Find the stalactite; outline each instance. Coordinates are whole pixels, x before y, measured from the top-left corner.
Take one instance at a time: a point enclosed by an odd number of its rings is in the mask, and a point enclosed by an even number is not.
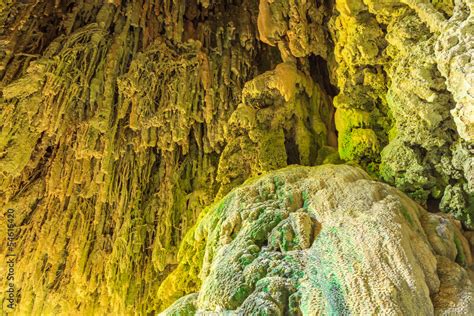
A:
[[[256,40],[257,6],[245,1],[241,4],[209,3],[203,8],[196,2],[186,6],[184,1],[171,1],[160,4],[143,1],[101,3],[92,1],[72,3],[64,1],[52,6],[50,2],[24,4],[28,11],[7,27],[18,25],[4,60],[2,99],[2,134],[0,167],[2,174],[2,203],[18,210],[25,228],[19,232],[23,254],[17,265],[22,297],[21,312],[35,314],[69,310],[122,313],[133,310],[148,312],[157,308],[160,298],[155,295],[162,279],[176,263],[177,247],[205,205],[210,204],[218,192],[224,193],[252,174],[236,168],[234,173],[240,180],[230,185],[222,173],[233,164],[226,160],[226,148],[232,147],[232,137],[227,122],[238,105],[245,82],[277,64],[279,56]],[[250,153],[258,173],[287,165],[287,159],[276,165],[271,160],[285,153],[285,138],[298,144],[302,163],[314,163],[316,153],[309,154],[313,139],[322,147],[326,130],[319,114],[330,102],[321,88],[314,88],[309,78],[309,85],[301,97],[287,95],[291,108],[281,108],[282,113],[274,124],[285,125],[280,131],[281,151],[267,157],[275,139],[264,135],[266,127],[262,125],[257,143],[264,137],[269,141],[257,152]],[[34,38],[20,38],[18,34],[29,34],[38,21],[52,27],[51,18],[59,22],[54,34],[41,33],[45,39],[41,46],[26,50]],[[27,14],[40,7],[44,12],[61,12],[43,21]],[[254,62],[261,54],[267,55],[266,70]],[[9,12],[25,9],[19,4],[9,4]],[[264,124],[271,124],[272,110],[268,110]],[[300,120],[308,120],[313,127],[300,126]]]
[[[433,211],[443,210],[461,220],[465,228],[472,228],[473,211],[472,88],[472,0],[390,1],[358,0],[313,1],[189,0],[0,0],[0,205],[15,210],[18,229],[16,275],[18,313],[31,315],[56,314],[144,314],[160,312],[184,295],[200,291],[210,271],[217,234],[236,231],[242,220],[233,215],[220,230],[215,227],[237,187],[292,164],[309,166],[347,163],[361,166],[373,176],[399,188]],[[282,243],[293,249],[312,245],[306,231],[315,224],[301,213],[290,215],[291,219],[268,220],[282,229],[271,234],[274,247],[285,233],[300,235],[307,239]],[[181,300],[196,311],[195,294]],[[467,253],[464,239],[458,238],[457,253]],[[293,296],[294,311],[298,310],[300,297]],[[237,309],[243,298],[238,296],[231,307]],[[458,259],[449,256],[449,268]],[[2,257],[7,254],[2,240]]]

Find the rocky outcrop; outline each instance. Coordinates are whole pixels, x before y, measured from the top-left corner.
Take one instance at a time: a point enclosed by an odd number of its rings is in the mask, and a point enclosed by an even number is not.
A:
[[[299,57],[306,57],[312,54],[326,57],[328,53],[328,47],[320,43],[326,43],[327,37],[326,31],[322,26],[328,14],[328,4],[323,1],[311,1],[299,0],[293,1],[279,0],[275,1],[271,0],[259,0],[258,29],[261,41],[269,45],[278,47],[284,61],[290,60],[294,60]]]
[[[313,0],[105,0],[0,0],[0,206],[16,210],[17,249],[21,249],[16,264],[18,314],[152,314],[186,293],[201,292],[201,266],[180,264],[205,250],[200,244],[181,241],[194,233],[193,226],[207,207],[249,179],[295,164],[310,166],[345,162],[358,165],[374,177],[397,187],[430,211],[448,213],[461,221],[464,228],[474,229],[474,156],[472,140],[472,0]],[[284,222],[282,231],[306,229],[308,216],[297,213]],[[288,265],[299,271],[301,265],[279,257],[274,263]],[[310,246],[306,240],[288,244],[291,249]],[[292,278],[283,281],[273,286],[293,288]],[[179,301],[187,306],[201,294]],[[446,288],[460,286],[454,277]],[[6,232],[6,225],[0,225],[0,237]],[[6,255],[6,247],[0,247],[1,258]],[[5,214],[0,211],[0,221],[6,222]],[[299,306],[297,295],[291,305]],[[181,279],[185,269],[189,278]]]
[[[295,63],[287,62],[277,65],[274,70],[263,73],[245,84],[242,93],[242,102],[230,117],[226,130],[227,144],[221,156],[217,175],[217,179],[222,185],[218,195],[220,197],[249,177],[261,174],[267,171],[281,168],[291,164],[313,165],[328,159],[338,160],[336,149],[328,145],[331,141],[331,134],[335,132],[331,130],[332,110],[331,100],[320,85],[314,83],[310,77],[297,69]]]
[[[197,293],[185,295],[160,315],[193,315],[197,313],[232,313],[246,315],[394,314],[415,315],[469,315],[474,308],[474,274],[470,268],[473,263],[470,247],[457,221],[446,215],[429,213],[401,192],[385,184],[374,181],[361,169],[348,166],[325,165],[318,167],[289,167],[249,181],[209,208],[204,216],[189,233],[181,247],[179,266],[163,284],[161,291],[166,303],[192,289]],[[194,285],[186,289],[179,286],[192,280]]]
[[[339,153],[343,159],[359,162],[369,172],[394,185],[434,211],[441,210],[454,214],[468,225],[472,225],[474,207],[473,202],[472,170],[473,162],[472,140],[468,135],[473,105],[472,95],[468,92],[472,84],[469,73],[469,61],[474,51],[468,42],[471,32],[466,31],[471,23],[472,10],[465,1],[356,1],[340,0],[335,2],[338,13],[333,17],[329,28],[335,43],[332,80],[339,88],[340,92],[334,99],[336,124],[339,134]],[[448,37],[452,43],[448,45]]]
[[[474,95],[473,91],[474,87],[474,79],[472,75],[474,67],[474,63],[471,58],[474,54],[474,32],[471,31],[474,27],[474,2],[471,0],[456,0],[454,9],[453,16],[442,24],[445,28],[441,30],[441,34],[437,40],[436,47],[436,58],[439,70],[446,79],[446,84],[453,97],[456,102],[456,106],[451,112],[454,118],[460,137],[471,144],[474,142]]]

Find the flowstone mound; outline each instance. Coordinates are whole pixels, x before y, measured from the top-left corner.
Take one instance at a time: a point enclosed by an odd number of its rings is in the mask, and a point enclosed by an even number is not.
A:
[[[430,213],[395,188],[373,180],[361,169],[346,165],[325,165],[317,167],[288,167],[249,181],[206,210],[204,216],[188,234],[181,245],[178,267],[161,286],[159,294],[165,307],[178,299],[160,315],[190,315],[213,312],[246,315],[364,315],[375,314],[420,315],[445,314],[467,315],[474,310],[474,276],[470,246],[458,222],[447,215]]]

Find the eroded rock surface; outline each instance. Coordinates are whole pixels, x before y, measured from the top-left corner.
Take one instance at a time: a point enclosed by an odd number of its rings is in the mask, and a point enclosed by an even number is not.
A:
[[[473,156],[472,129],[474,102],[472,88],[472,58],[474,51],[472,44],[472,1],[430,1],[426,0],[410,1],[336,0],[335,5],[337,12],[330,20],[329,29],[335,45],[333,58],[328,59],[332,66],[332,80],[339,89],[339,94],[334,98],[336,125],[339,133],[338,144],[341,158],[359,162],[365,169],[397,187],[434,211],[439,209],[454,214],[471,226],[474,214],[472,175]],[[464,163],[458,163],[461,155]]]
[[[190,315],[213,312],[246,315],[352,315],[378,314],[421,315],[444,314],[469,315],[474,309],[473,261],[469,244],[458,222],[444,214],[428,212],[401,192],[387,185],[373,180],[359,168],[343,165],[326,165],[318,167],[289,167],[249,181],[212,206],[187,236],[181,248],[179,265],[162,286],[171,298],[180,296],[192,289],[196,293],[185,295],[160,315]],[[186,288],[178,285],[194,280],[193,286]]]
[[[152,314],[186,293],[199,291],[201,268],[193,264],[186,279],[167,277],[178,266],[178,247],[205,208],[248,179],[292,164],[309,165],[349,162],[360,165],[367,173],[400,189],[432,212],[444,211],[461,220],[464,228],[474,229],[474,177],[472,63],[472,38],[473,0],[145,0],[0,0],[0,208],[15,208],[19,252],[16,268],[16,283],[19,314]],[[307,216],[300,212],[286,220],[270,239],[280,240],[284,234],[301,236],[301,240],[274,242],[293,251],[311,245]],[[273,287],[293,289],[291,281],[278,279]],[[274,261],[297,270],[300,264],[280,258]],[[453,276],[444,286],[447,292],[459,285]],[[195,295],[180,303],[188,305],[199,296]],[[202,247],[195,243],[188,245],[198,253]],[[1,257],[6,255],[3,238],[0,249]],[[244,308],[259,304],[255,297]],[[0,236],[6,234],[6,225],[0,225]],[[441,269],[448,280],[452,270]],[[190,255],[189,249],[180,253],[180,258]],[[0,211],[0,221],[6,222],[5,214]],[[293,296],[291,306],[301,299]]]

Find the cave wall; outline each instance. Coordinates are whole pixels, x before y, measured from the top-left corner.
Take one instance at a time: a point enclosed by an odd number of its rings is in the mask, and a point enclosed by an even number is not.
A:
[[[339,132],[339,151],[343,159],[357,161],[389,183],[401,189],[434,211],[439,209],[454,213],[472,226],[473,163],[472,138],[468,131],[472,124],[472,96],[465,92],[472,87],[472,79],[468,79],[472,47],[464,42],[473,36],[458,25],[472,25],[472,12],[469,1],[382,1],[340,1],[336,4],[341,14],[334,18],[330,26],[336,42],[335,49],[334,80],[341,91],[334,100],[337,127]],[[457,84],[456,88],[450,83],[455,76]]]
[[[0,205],[17,210],[19,256],[16,269],[20,313],[33,314],[79,311],[83,313],[144,313],[162,309],[172,302],[164,293],[162,282],[177,265],[178,246],[204,209],[249,178],[292,164],[313,165],[348,162],[360,165],[373,176],[398,187],[431,210],[441,210],[452,214],[472,228],[474,198],[472,86],[472,1],[400,1],[342,0],[332,1],[168,0],[164,1],[138,0],[26,1],[0,0]],[[198,287],[199,279],[181,280],[178,275],[173,299]]]

